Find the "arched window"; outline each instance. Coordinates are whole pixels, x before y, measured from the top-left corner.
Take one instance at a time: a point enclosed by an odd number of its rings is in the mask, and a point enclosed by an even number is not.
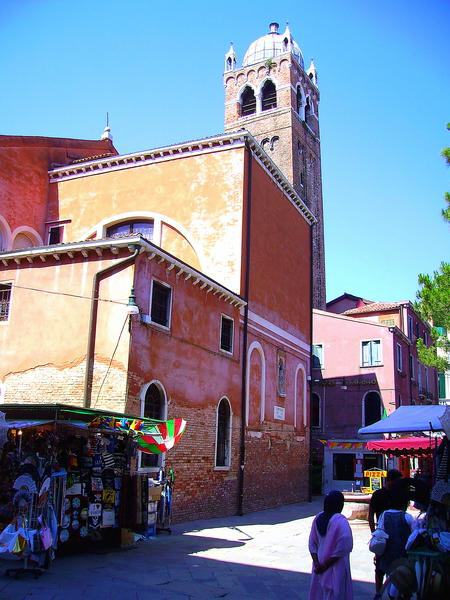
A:
[[[277,107],[277,101],[276,88],[274,84],[271,80],[267,80],[264,84],[262,90],[262,109],[263,111],[271,109]]]
[[[107,228],[106,233],[106,237],[117,238],[124,237],[140,233],[148,240],[152,240],[153,236],[154,222],[150,219],[144,219],[140,220],[130,220],[117,223]]]
[[[300,115],[302,106],[302,95],[300,86],[297,86],[296,97],[296,109],[298,114]]]
[[[380,396],[377,392],[368,392],[365,396],[363,402],[363,426],[367,426],[372,424],[380,420],[382,416],[382,404]]]
[[[2,251],[5,249],[6,245],[6,236],[3,232],[0,225],[0,251]]]
[[[228,57],[227,60],[227,69],[230,70],[232,69],[232,61],[231,57]]]
[[[158,420],[164,420],[166,417],[166,398],[164,392],[158,384],[152,382],[147,389],[143,401],[142,412],[142,416],[148,418]],[[140,453],[140,468],[158,468],[161,464],[161,455]]]
[[[274,136],[271,138],[270,145],[270,150],[273,151],[276,147],[278,144],[279,140],[279,136]]]
[[[320,428],[321,426],[321,403],[319,395],[314,392],[311,396],[310,419],[311,423],[311,427]]]
[[[283,43],[283,50],[286,52],[287,51],[289,46],[289,42],[288,38],[284,38]]]
[[[307,118],[311,113],[311,107],[310,98],[308,97],[306,98],[305,111],[305,122]]]
[[[218,406],[217,413],[216,444],[216,450],[215,465],[218,467],[229,467],[231,463],[231,409],[230,404],[227,398],[222,398]]]
[[[269,138],[264,138],[261,142],[261,147],[267,152],[269,149],[269,142],[270,142]]]
[[[253,90],[251,87],[247,86],[242,93],[241,98],[241,115],[242,117],[257,113],[256,112],[256,98]]]

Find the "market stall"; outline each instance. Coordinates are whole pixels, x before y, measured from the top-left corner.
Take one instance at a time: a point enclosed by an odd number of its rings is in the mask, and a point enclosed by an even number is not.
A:
[[[408,438],[396,438],[383,441],[378,440],[370,443],[381,445],[380,449],[391,452],[405,452],[405,448],[415,445],[415,450],[433,453],[435,464],[433,484],[425,515],[418,519],[417,528],[411,535],[406,546],[408,557],[406,564],[399,565],[390,575],[390,580],[402,593],[409,594],[415,593],[418,600],[447,598],[450,587],[450,467],[449,455],[450,451],[449,437],[450,433],[450,406],[416,406],[400,407],[388,417],[358,431],[362,435],[381,434],[428,433],[430,437]],[[408,479],[408,489],[411,493],[410,498],[415,499],[418,489],[409,484],[415,481]]]
[[[174,477],[170,469],[166,474],[162,467],[157,474],[139,473],[136,468],[138,452],[159,454],[171,449],[184,432],[186,422],[180,418],[164,422],[63,405],[0,405],[0,558],[21,561],[20,567],[9,570],[10,574],[29,572],[39,575],[49,566],[56,552],[77,551],[95,544],[120,545],[128,531],[139,532],[145,535],[154,535],[158,522],[163,529],[169,520]]]

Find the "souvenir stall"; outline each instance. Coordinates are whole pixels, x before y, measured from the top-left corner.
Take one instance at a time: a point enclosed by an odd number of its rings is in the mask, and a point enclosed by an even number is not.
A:
[[[450,585],[450,448],[449,440],[450,432],[450,407],[440,405],[400,407],[387,418],[359,430],[360,434],[366,435],[381,434],[429,433],[431,442],[428,447],[433,448],[434,474],[431,488],[426,503],[421,495],[421,487],[414,478],[404,478],[406,488],[410,499],[421,504],[421,509],[425,511],[417,520],[417,526],[408,540],[406,547],[408,558],[404,560],[392,571],[385,586],[387,594],[391,585],[408,599],[413,593],[418,600],[438,600],[447,598]],[[402,442],[402,438],[394,438],[400,447],[411,442]],[[385,440],[390,443],[395,440]]]
[[[0,415],[0,559],[20,561],[20,565],[8,568],[8,573],[15,576],[28,571],[38,576],[49,566],[56,552],[79,551],[95,544],[120,545],[126,531],[135,531],[147,535],[155,534],[157,526],[168,529],[174,475],[172,471],[165,474],[161,468],[157,480],[136,472],[137,452],[160,454],[169,450],[183,434],[187,422],[181,419],[163,422],[61,405],[36,405],[30,406],[2,405]]]

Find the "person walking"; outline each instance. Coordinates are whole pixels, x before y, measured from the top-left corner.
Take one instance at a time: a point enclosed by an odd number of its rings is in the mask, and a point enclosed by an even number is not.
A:
[[[349,556],[353,546],[353,538],[350,526],[347,520],[341,513],[344,506],[344,495],[339,491],[332,491],[325,497],[323,511],[316,516],[313,522],[309,539],[309,549],[313,562],[312,577],[309,598],[311,600],[353,600],[353,595]]]
[[[406,547],[406,543],[414,527],[415,523],[414,517],[406,512],[409,504],[407,495],[401,487],[397,491],[394,486],[392,495],[391,508],[383,512],[380,517],[378,523],[378,528],[382,529],[389,536],[387,540],[385,549],[379,560],[379,567],[383,575],[389,575],[392,569],[392,565],[396,560],[407,556]]]
[[[383,487],[373,493],[370,502],[368,519],[371,532],[374,532],[379,521],[381,514],[392,507],[392,490],[396,483],[402,478],[402,474],[397,469],[392,469],[387,472],[387,476]],[[375,588],[376,594],[375,598],[378,598],[378,595],[382,587],[384,575],[380,568],[379,564],[380,560],[376,555],[374,558],[375,568]]]

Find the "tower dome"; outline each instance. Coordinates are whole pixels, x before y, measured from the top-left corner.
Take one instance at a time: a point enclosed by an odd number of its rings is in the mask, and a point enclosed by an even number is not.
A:
[[[304,62],[302,53],[298,45],[294,40],[287,24],[285,30],[281,35],[279,32],[279,23],[271,23],[269,27],[269,33],[259,38],[250,44],[244,56],[243,62],[243,66],[251,65],[277,56],[289,52],[294,56],[304,70]]]

